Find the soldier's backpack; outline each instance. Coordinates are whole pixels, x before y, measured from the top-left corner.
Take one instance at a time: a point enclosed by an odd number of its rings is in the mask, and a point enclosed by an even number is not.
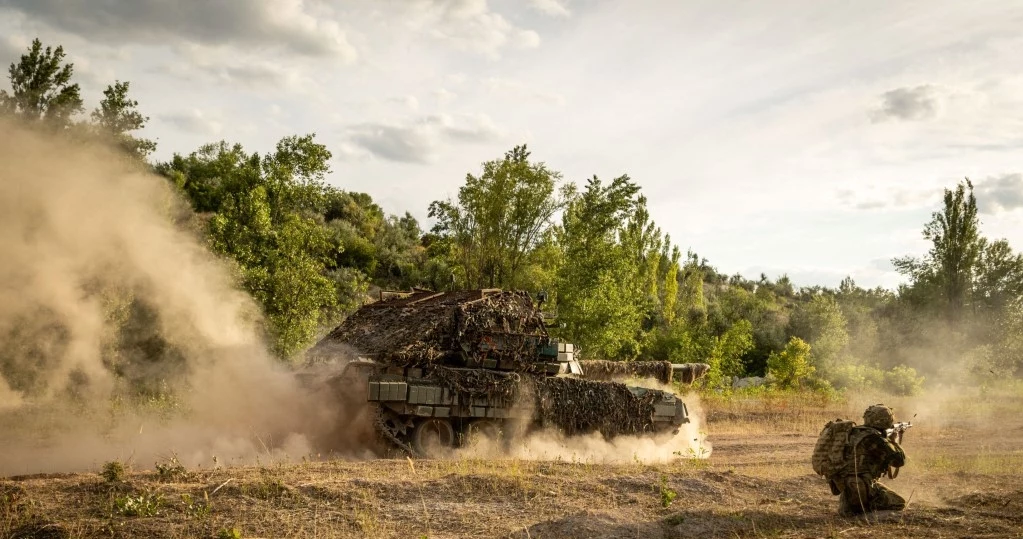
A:
[[[844,463],[844,451],[851,432],[856,423],[851,420],[836,419],[827,423],[822,430],[815,445],[811,460],[813,471],[819,475],[829,478],[840,470]]]

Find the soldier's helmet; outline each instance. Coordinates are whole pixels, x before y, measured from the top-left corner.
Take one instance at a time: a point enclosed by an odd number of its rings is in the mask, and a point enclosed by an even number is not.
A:
[[[875,404],[866,409],[863,416],[864,424],[866,426],[882,429],[892,428],[894,424],[894,415],[892,409],[882,404]]]

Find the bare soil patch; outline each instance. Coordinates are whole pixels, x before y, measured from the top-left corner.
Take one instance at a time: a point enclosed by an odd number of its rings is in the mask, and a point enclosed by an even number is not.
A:
[[[1023,397],[1010,396],[952,424],[922,423],[907,433],[904,445],[910,461],[897,478],[885,482],[910,500],[907,511],[850,519],[837,516],[837,499],[810,469],[809,458],[821,421],[839,414],[850,418],[859,404],[791,407],[783,413],[767,402],[745,414],[741,404],[708,401],[708,441],[713,448],[709,459],[681,459],[667,464],[601,464],[584,460],[530,461],[515,459],[388,460],[275,463],[262,466],[191,470],[168,479],[151,470],[130,471],[123,482],[109,483],[95,473],[40,475],[0,479],[0,538],[118,537],[216,537],[222,528],[238,528],[244,537],[513,537],[517,538],[578,537],[666,538],[685,537],[1023,537],[1023,489],[1019,480],[1023,462],[1023,416],[1000,414],[1023,408]],[[127,498],[159,500],[155,515],[133,517],[116,508]],[[992,413],[991,421],[980,422],[979,417]]]

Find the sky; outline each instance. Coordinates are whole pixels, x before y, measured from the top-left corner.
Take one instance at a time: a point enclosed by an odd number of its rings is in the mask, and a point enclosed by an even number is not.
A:
[[[66,49],[89,109],[96,107],[107,84],[126,79],[149,122],[142,135],[158,141],[158,160],[221,140],[242,143],[248,151],[268,152],[282,136],[311,133],[334,154],[329,182],[343,189],[368,193],[389,213],[411,212],[428,229],[427,207],[432,200],[454,197],[465,176],[519,144],[527,144],[534,158],[580,185],[595,175],[605,181],[627,173],[648,197],[652,218],[684,253],[690,249],[721,272],[755,278],[788,275],[797,286],[835,286],[848,275],[860,286],[893,288],[904,280],[891,267],[890,258],[927,252],[921,229],[941,203],[942,192],[968,177],[974,183],[983,235],[1023,246],[1023,48],[1023,3],[1015,1],[657,0],[57,0],[0,0],[0,65],[15,61],[35,37]]]

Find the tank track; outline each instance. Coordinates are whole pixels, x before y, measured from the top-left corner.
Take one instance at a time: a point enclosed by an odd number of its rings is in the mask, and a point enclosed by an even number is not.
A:
[[[386,424],[388,411],[380,406],[376,406],[376,414],[375,427],[379,435],[391,444],[409,456],[419,458],[420,456],[410,445],[404,442],[398,437],[396,432]]]

